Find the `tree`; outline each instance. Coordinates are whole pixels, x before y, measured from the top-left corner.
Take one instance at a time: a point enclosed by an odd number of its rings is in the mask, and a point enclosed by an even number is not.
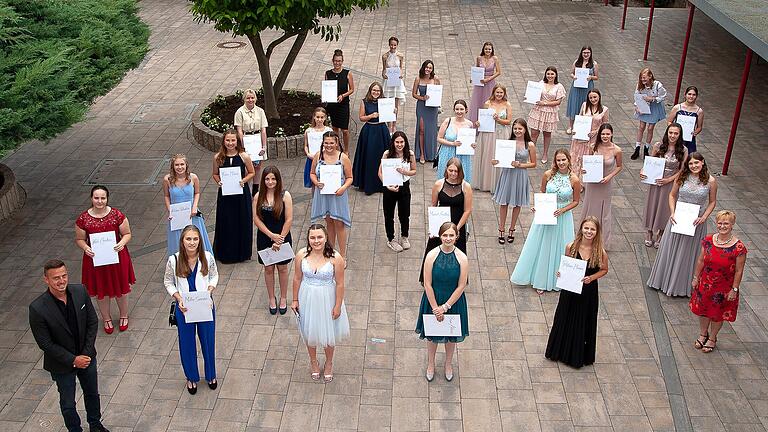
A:
[[[323,37],[326,41],[338,40],[341,30],[340,24],[332,25],[326,21],[335,17],[340,19],[352,13],[355,7],[365,10],[375,10],[387,0],[203,0],[191,0],[191,10],[197,22],[212,22],[216,30],[238,36],[247,36],[256,56],[263,88],[267,117],[278,118],[277,103],[288,75],[310,31]],[[294,37],[296,37],[274,81],[270,69],[270,61],[275,47]],[[265,48],[260,33],[269,29],[283,31],[282,35],[270,42]],[[321,23],[322,18],[327,23]]]

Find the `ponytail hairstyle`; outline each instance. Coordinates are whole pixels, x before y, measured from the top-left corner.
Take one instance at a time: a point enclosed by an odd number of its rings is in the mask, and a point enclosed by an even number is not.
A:
[[[312,247],[309,240],[309,232],[313,230],[322,230],[325,236],[326,241],[325,242],[323,252],[323,256],[326,258],[332,258],[335,256],[335,252],[333,248],[330,244],[328,240],[328,233],[327,228],[323,225],[318,223],[314,223],[309,226],[307,233],[307,244],[305,253],[305,257],[309,256],[312,250]]]

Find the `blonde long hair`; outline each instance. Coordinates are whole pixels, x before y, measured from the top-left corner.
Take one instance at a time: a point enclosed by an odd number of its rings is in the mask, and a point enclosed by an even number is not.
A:
[[[172,185],[174,185],[178,179],[174,168],[175,162],[179,159],[183,159],[185,164],[185,174],[184,172],[186,182],[189,183],[191,180],[191,178],[188,159],[185,154],[176,154],[171,157],[170,163],[169,182]]]
[[[590,215],[585,218],[581,223],[569,250],[569,256],[575,258],[579,250],[583,237],[582,229],[585,223],[590,222],[594,224],[596,228],[596,234],[592,244],[592,254],[588,262],[588,267],[599,267],[603,257],[604,251],[602,236],[602,228],[599,219]]]

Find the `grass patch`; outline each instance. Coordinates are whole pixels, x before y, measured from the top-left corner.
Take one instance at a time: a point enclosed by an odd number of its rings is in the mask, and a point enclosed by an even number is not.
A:
[[[95,97],[105,94],[116,85],[128,70],[137,66],[148,50],[149,29],[137,16],[136,0],[0,0],[0,157],[23,142],[32,139],[46,140],[61,132],[82,118]]]

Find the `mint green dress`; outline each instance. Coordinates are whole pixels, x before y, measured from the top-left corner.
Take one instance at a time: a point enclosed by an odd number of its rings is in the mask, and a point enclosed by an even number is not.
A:
[[[458,286],[460,274],[460,265],[455,255],[455,251],[450,253],[444,253],[441,248],[432,268],[432,286],[437,304],[442,305],[449,299]],[[460,315],[462,337],[434,336],[426,336],[424,330],[423,315],[433,313],[425,291],[422,296],[417,323],[415,331],[421,339],[426,339],[434,343],[451,343],[462,342],[469,333],[467,306],[465,292],[461,295],[454,305],[448,310],[447,314],[456,314]]]

